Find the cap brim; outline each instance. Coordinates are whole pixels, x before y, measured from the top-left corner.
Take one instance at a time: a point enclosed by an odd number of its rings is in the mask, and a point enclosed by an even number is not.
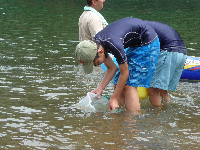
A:
[[[89,74],[93,72],[93,62],[90,63],[86,65],[84,64],[82,64],[82,68],[85,74]]]

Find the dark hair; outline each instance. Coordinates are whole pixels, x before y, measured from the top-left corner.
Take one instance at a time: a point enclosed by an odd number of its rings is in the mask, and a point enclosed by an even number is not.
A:
[[[100,45],[97,41],[93,40],[92,40],[95,44],[96,42],[97,48],[97,52],[99,48],[100,46]],[[99,58],[98,52],[96,54],[96,55],[93,61],[94,61],[98,58]]]
[[[91,6],[92,5],[92,1],[94,0],[86,0],[88,6]],[[95,0],[97,1],[99,0]]]
[[[93,62],[97,59],[99,58],[98,52],[97,51],[95,58],[94,57]]]
[[[97,51],[95,58],[93,60],[94,63],[96,60],[97,59],[100,57]],[[108,53],[104,52],[105,56],[106,59],[109,55]]]
[[[100,46],[100,45],[97,41],[93,40],[92,41],[96,43],[97,47],[97,51],[98,51],[98,50]],[[94,57],[93,62],[97,59],[99,58],[98,52],[97,52],[95,58]],[[105,56],[106,59],[109,55],[107,52],[104,52]]]

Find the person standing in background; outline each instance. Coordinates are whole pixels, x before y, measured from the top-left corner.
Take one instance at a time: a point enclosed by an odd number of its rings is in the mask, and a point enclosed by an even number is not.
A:
[[[104,18],[98,11],[100,11],[103,7],[103,2],[104,4],[105,0],[86,0],[87,2],[87,6],[84,7],[84,11],[81,15],[79,19],[79,24],[78,22],[79,28],[79,41],[88,40],[92,40],[92,39],[96,33],[97,34],[100,31],[105,28],[108,24]]]
[[[79,40],[80,42],[86,40],[92,40],[93,37],[100,31],[105,28],[108,24],[104,18],[99,12],[103,7],[105,0],[86,0],[87,4],[88,5],[84,7],[84,10],[80,16],[78,24],[79,26]],[[84,76],[84,84],[85,83],[87,83],[93,81],[94,83],[97,82],[95,76],[95,75],[93,76]],[[99,73],[103,70],[99,67],[95,67],[95,72],[99,72]],[[78,72],[78,74],[79,74],[81,70],[77,70],[74,72]],[[86,86],[85,88],[87,89],[91,88]],[[80,79],[82,82],[83,78]]]

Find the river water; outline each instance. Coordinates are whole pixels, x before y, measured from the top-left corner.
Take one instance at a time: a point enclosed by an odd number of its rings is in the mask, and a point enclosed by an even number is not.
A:
[[[116,112],[104,110],[93,113],[88,113],[74,106],[81,99],[87,95],[85,94],[95,88],[101,80],[103,73],[100,68],[96,68],[97,72],[87,76],[82,73],[74,56],[74,52],[75,48],[78,43],[78,20],[86,3],[85,0],[0,0],[0,95],[0,149],[43,149],[143,149],[200,149],[200,82],[186,82],[180,81],[176,91],[170,93],[172,99],[170,103],[164,103],[162,108],[157,109],[152,107],[148,98],[141,100],[141,114],[135,115],[123,108],[121,112]],[[184,41],[190,56],[200,56],[200,32],[199,28],[200,0],[150,0],[107,0],[104,4],[104,8],[101,13],[109,23],[118,19],[131,16],[147,20],[153,20],[163,22],[171,26],[177,30]],[[105,95],[109,96],[113,93],[112,83],[104,91]]]

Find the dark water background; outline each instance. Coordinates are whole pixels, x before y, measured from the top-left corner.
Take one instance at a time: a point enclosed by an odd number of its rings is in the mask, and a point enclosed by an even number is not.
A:
[[[74,52],[75,48],[78,43],[78,20],[86,3],[85,0],[0,0],[0,149],[92,149],[200,149],[200,82],[179,82],[176,92],[170,92],[172,102],[166,104],[160,109],[153,108],[147,99],[141,100],[141,114],[136,116],[125,110],[119,113],[115,113],[107,111],[92,113],[86,113],[72,105],[76,103],[90,91],[95,88],[100,81],[103,75],[102,71],[97,68],[97,72],[87,76],[83,75],[74,56]],[[200,20],[199,16],[200,12],[200,0],[107,0],[104,4],[104,8],[101,13],[109,23],[118,19],[131,16],[147,20],[159,21],[168,24],[178,31],[184,41],[190,56],[200,56],[200,32],[199,28]],[[104,94],[110,96],[113,91],[111,83],[106,89]]]

